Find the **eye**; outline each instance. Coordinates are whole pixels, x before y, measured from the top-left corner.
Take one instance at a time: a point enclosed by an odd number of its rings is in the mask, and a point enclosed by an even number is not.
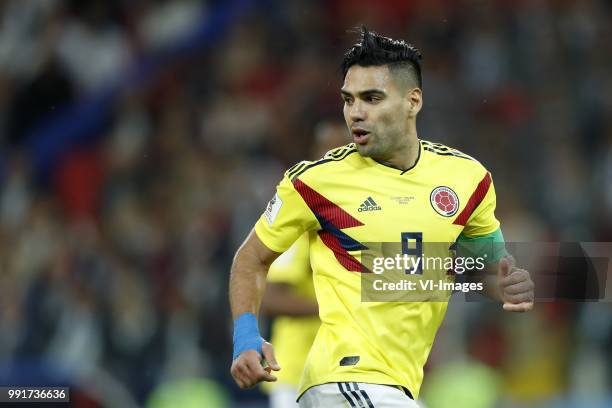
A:
[[[351,105],[353,103],[353,99],[349,97],[343,97],[344,104],[349,105]]]
[[[366,102],[371,103],[377,103],[381,101],[383,99],[378,96],[374,95],[369,95],[364,98]]]

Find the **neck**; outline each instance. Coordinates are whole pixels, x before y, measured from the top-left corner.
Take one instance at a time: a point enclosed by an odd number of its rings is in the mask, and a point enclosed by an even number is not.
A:
[[[398,149],[386,160],[376,160],[380,163],[390,167],[396,168],[400,170],[405,170],[414,166],[419,157],[420,145],[419,139],[415,135],[409,139],[410,141],[402,146],[402,148]]]

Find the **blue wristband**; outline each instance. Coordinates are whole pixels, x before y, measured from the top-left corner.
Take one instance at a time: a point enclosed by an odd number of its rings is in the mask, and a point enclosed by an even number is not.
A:
[[[234,325],[233,346],[234,344],[233,359],[235,359],[244,351],[252,349],[257,351],[261,356],[262,352],[263,339],[261,336],[258,327],[257,317],[252,313],[244,313],[235,320]]]

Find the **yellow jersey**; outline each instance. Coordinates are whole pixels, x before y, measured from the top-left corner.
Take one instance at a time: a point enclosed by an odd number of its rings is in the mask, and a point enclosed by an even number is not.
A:
[[[312,345],[320,324],[318,316],[277,316],[274,320],[271,330],[271,341],[274,346],[276,358],[282,365],[282,370],[274,373],[279,381],[263,383],[263,388],[268,391],[280,384],[287,384],[298,387],[308,353]],[[297,296],[316,301],[311,268],[309,258],[309,244],[308,233],[301,236],[291,247],[274,261],[268,270],[267,281],[277,283],[284,283],[290,285],[292,293]]]
[[[456,150],[437,143],[420,140],[418,159],[410,169],[401,170],[383,165],[370,158],[361,156],[353,144],[330,150],[321,160],[300,162],[288,170],[277,187],[277,192],[254,227],[257,235],[271,251],[284,252],[304,233],[308,231],[311,263],[321,325],[307,359],[299,390],[300,395],[311,386],[331,382],[361,382],[401,386],[417,399],[423,376],[423,368],[433,343],[436,332],[446,312],[447,302],[363,302],[361,296],[361,276],[363,270],[360,258],[365,243],[380,242],[400,242],[406,236],[419,239],[423,242],[456,242],[460,235],[470,237],[487,236],[499,230],[499,223],[494,215],[496,199],[490,173],[476,160]]]

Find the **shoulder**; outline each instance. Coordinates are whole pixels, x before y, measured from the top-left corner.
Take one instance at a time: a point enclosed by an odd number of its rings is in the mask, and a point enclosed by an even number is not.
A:
[[[307,173],[315,173],[333,171],[334,168],[342,165],[345,160],[358,151],[354,143],[351,143],[347,145],[335,148],[329,151],[320,159],[313,161],[302,161],[289,168],[285,173],[285,177],[292,181],[298,177],[302,176]]]
[[[425,140],[420,140],[423,147],[423,153],[429,156],[430,159],[442,166],[455,170],[468,171],[472,171],[477,174],[487,173],[487,169],[475,158],[459,150],[440,143],[437,143]]]
[[[425,151],[441,156],[451,158],[456,158],[468,160],[472,161],[476,163],[480,164],[475,158],[466,154],[459,150],[445,145],[440,143],[437,143],[425,140],[421,140],[421,143]]]

